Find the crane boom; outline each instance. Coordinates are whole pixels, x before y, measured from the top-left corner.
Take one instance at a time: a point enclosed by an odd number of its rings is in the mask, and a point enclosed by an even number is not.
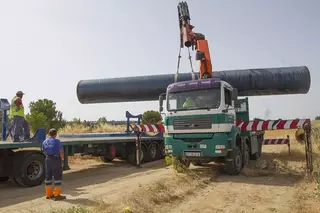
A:
[[[190,24],[190,20],[191,20],[187,3],[183,1],[178,3],[178,12],[180,32],[180,48],[187,47],[192,47],[192,50],[196,50],[196,59],[199,65],[199,79],[212,78],[212,66],[208,42],[203,34],[194,32],[193,30],[194,26]]]

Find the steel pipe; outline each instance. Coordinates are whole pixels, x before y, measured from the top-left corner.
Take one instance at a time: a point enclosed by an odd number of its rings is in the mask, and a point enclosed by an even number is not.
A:
[[[229,83],[234,87],[238,89],[239,96],[259,96],[274,95],[297,94],[305,94],[309,91],[311,80],[309,69],[305,66],[300,66],[298,67],[288,67],[257,69],[234,70],[226,71],[217,71],[213,72],[213,77],[216,77]],[[142,76],[104,79],[82,80],[78,82],[77,89],[77,95],[79,102],[83,104],[98,103],[125,102],[151,101],[158,100],[159,94],[166,92],[166,87],[170,84],[174,82],[174,74],[167,74],[161,75]],[[178,82],[183,81],[192,80],[192,77],[190,73],[181,73],[178,77]]]

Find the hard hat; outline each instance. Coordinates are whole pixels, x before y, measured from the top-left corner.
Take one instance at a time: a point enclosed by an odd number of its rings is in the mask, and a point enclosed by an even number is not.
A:
[[[23,95],[25,94],[21,91],[17,91],[16,95]]]

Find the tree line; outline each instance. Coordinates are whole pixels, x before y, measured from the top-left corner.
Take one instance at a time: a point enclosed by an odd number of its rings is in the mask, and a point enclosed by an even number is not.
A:
[[[78,125],[83,125],[92,128],[105,124],[116,125],[125,125],[127,120],[119,120],[121,121],[113,120],[109,120],[105,117],[101,117],[96,121],[92,121],[82,120],[79,118],[73,118],[70,122],[63,118],[63,112],[58,110],[54,101],[47,99],[38,99],[40,100],[30,102],[29,107],[29,113],[25,117],[28,122],[30,126],[30,131],[34,132],[39,128],[44,128],[48,131],[51,128],[55,128],[58,130],[65,127],[67,125],[75,126]],[[142,123],[147,124],[157,123],[162,120],[160,113],[156,111],[151,110],[143,113],[141,121]],[[8,118],[9,125],[11,122],[10,118]],[[2,115],[0,112],[0,119],[2,119]],[[0,125],[0,129],[2,130],[2,125]]]
[[[40,100],[30,102],[29,107],[30,112],[26,115],[26,119],[30,126],[31,131],[34,132],[39,128],[44,128],[48,131],[51,128],[55,128],[58,130],[65,127],[67,125],[75,126],[78,125],[83,125],[92,128],[105,124],[116,125],[125,125],[127,121],[123,120],[118,121],[116,120],[109,120],[105,117],[101,117],[96,121],[90,121],[82,120],[79,118],[73,118],[70,122],[63,118],[63,112],[58,110],[54,101],[47,99],[38,99]],[[143,113],[141,122],[144,124],[155,124],[163,121],[161,115],[158,111],[150,110]],[[314,120],[320,120],[320,116],[316,116]],[[254,120],[264,120],[259,118],[254,118]],[[0,119],[2,119],[2,114],[0,114]],[[7,120],[11,123],[10,119]],[[0,130],[2,127],[0,124]]]

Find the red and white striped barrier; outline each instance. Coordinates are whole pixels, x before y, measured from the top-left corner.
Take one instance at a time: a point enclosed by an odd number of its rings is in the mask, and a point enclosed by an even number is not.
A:
[[[272,139],[264,139],[262,143],[262,145],[282,145],[286,144],[288,147],[288,151],[290,155],[290,139],[288,134],[287,137],[288,138]]]
[[[240,120],[236,122],[236,124],[241,130],[242,131],[255,131],[270,130],[291,129],[296,129],[300,127],[302,127],[306,124],[310,124],[311,123],[310,119],[295,119],[293,120],[273,120],[261,121],[257,120],[251,121],[242,121]],[[157,133],[161,132],[161,133],[165,132],[165,129],[163,124],[143,124],[139,125],[135,125],[135,129],[136,129],[140,132],[153,132]]]
[[[142,124],[140,125],[135,125],[135,129],[136,129],[140,132],[149,132],[160,133],[164,133],[165,131],[164,125],[162,124]]]
[[[271,120],[261,121],[257,120],[251,121],[241,121],[241,120],[236,122],[237,126],[242,130],[240,131],[252,131],[271,130],[290,129],[296,129],[303,126],[308,123],[309,124],[311,123],[310,119],[296,119],[292,120]]]
[[[286,138],[282,138],[280,139],[266,139],[263,141],[263,145],[275,145],[286,144],[290,143],[290,140]]]

